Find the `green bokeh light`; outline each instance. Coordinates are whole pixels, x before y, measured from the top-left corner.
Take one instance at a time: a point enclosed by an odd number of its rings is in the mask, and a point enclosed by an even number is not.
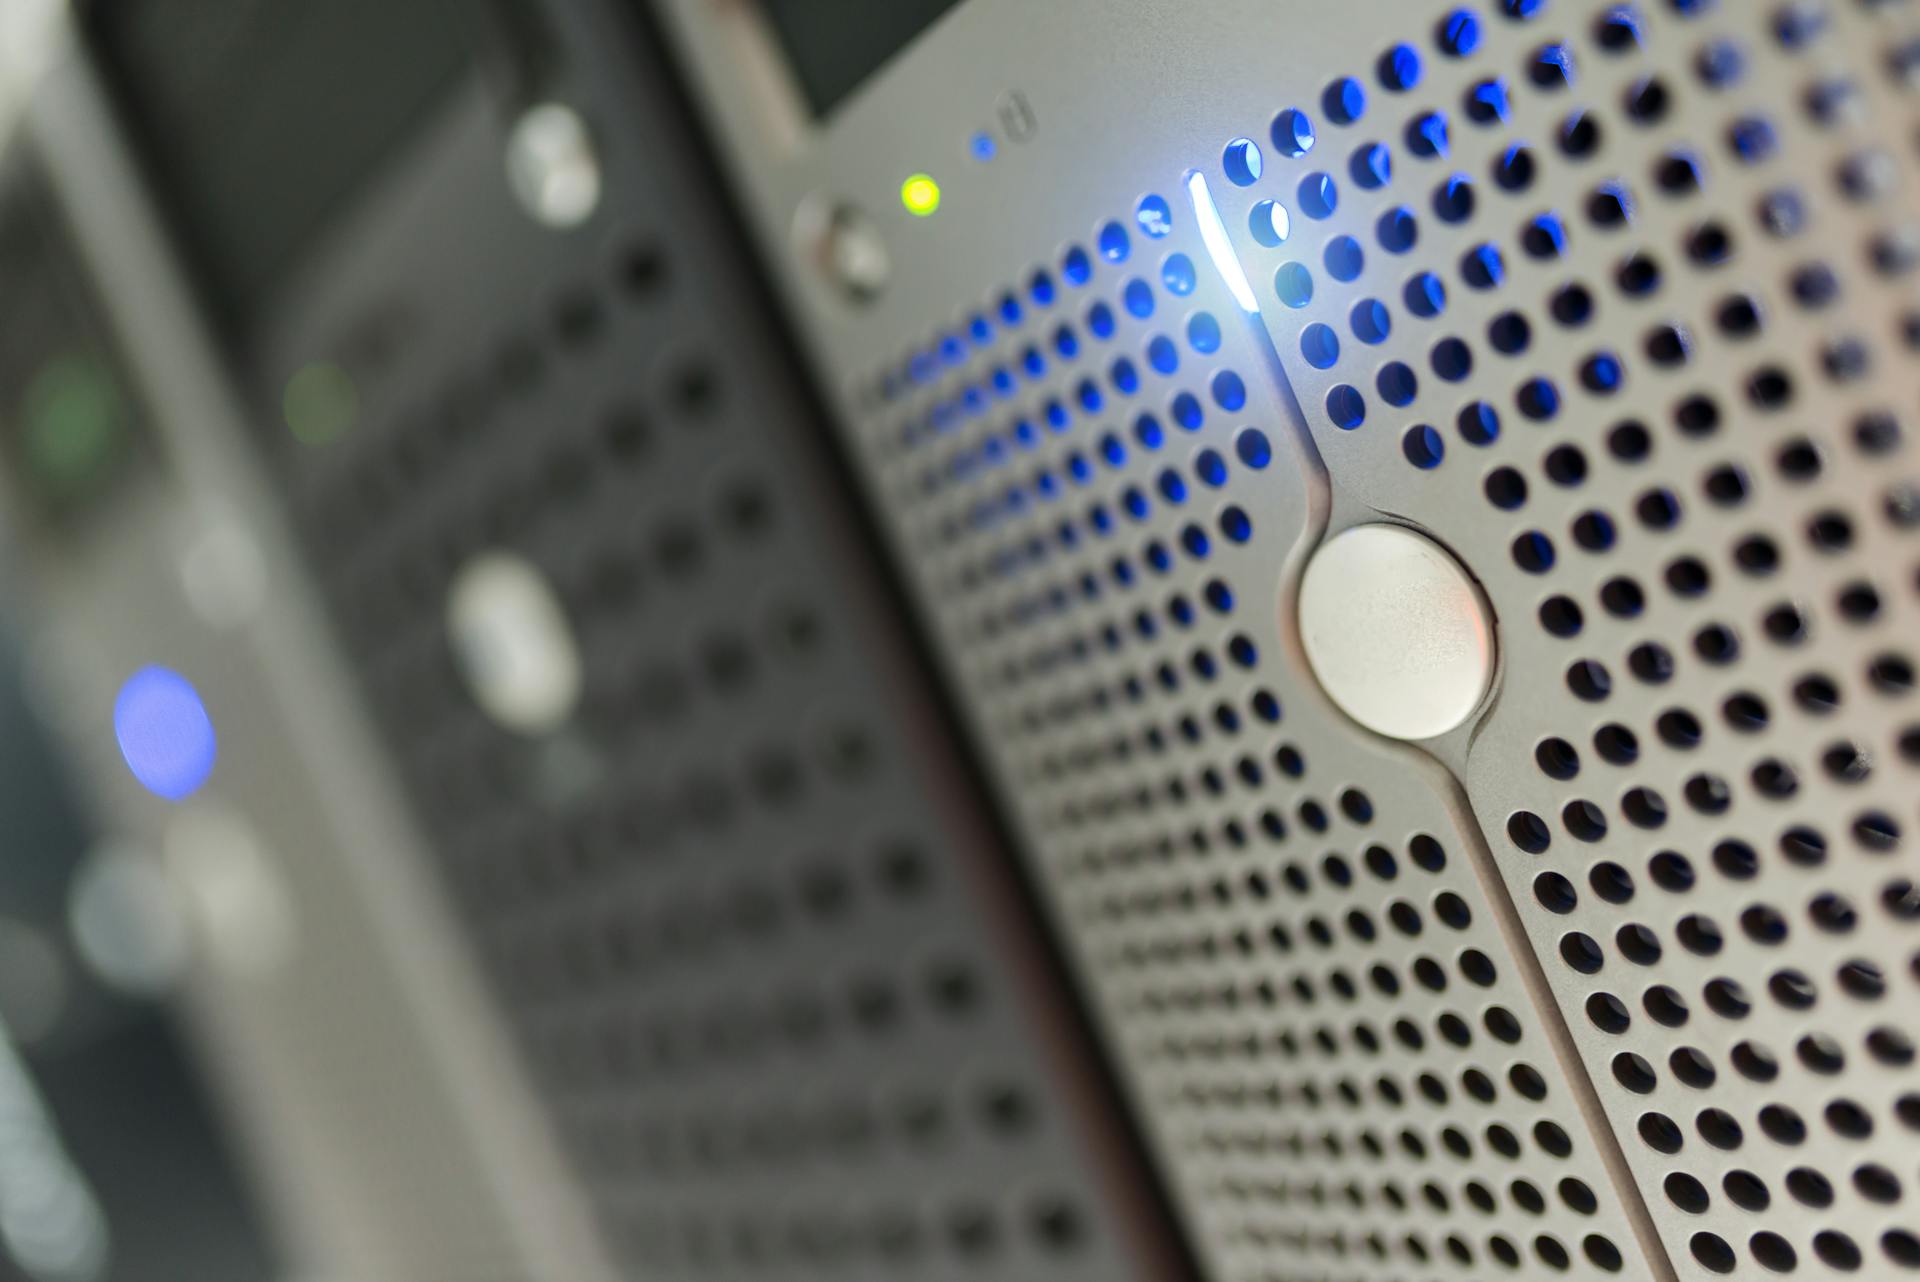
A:
[[[71,354],[55,357],[38,371],[27,387],[21,404],[25,458],[31,475],[50,492],[64,497],[86,489],[112,458],[125,429],[126,406],[115,379],[104,363],[87,355]]]
[[[328,444],[340,438],[354,425],[359,409],[357,389],[345,370],[329,362],[315,362],[302,367],[288,380],[283,397],[283,411],[287,425],[295,438],[303,444],[316,446]]]

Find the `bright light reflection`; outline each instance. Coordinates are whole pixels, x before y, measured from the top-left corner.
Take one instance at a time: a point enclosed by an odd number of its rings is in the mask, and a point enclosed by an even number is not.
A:
[[[1248,313],[1257,315],[1259,308],[1254,291],[1234,250],[1203,173],[1196,170],[1188,173],[1186,185],[1203,243],[1214,265],[1236,301]]]

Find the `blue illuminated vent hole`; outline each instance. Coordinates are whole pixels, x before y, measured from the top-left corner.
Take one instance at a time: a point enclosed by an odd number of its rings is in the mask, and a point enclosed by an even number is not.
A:
[[[1618,357],[1609,352],[1599,352],[1589,357],[1581,366],[1581,381],[1588,390],[1598,395],[1606,395],[1617,391],[1624,381],[1624,369]]]
[[[1489,243],[1483,243],[1469,250],[1462,258],[1460,268],[1463,279],[1474,289],[1487,290],[1496,288],[1504,281],[1505,271],[1504,262],[1497,248]]]
[[[1109,221],[1100,228],[1097,237],[1097,248],[1101,257],[1110,263],[1119,263],[1126,260],[1130,252],[1130,239],[1124,226],[1117,221]]]
[[[1492,77],[1474,84],[1466,93],[1464,108],[1469,119],[1477,125],[1488,126],[1507,123],[1510,115],[1511,105],[1510,94],[1505,82],[1500,77]]]
[[[1161,277],[1166,289],[1177,296],[1185,296],[1191,294],[1196,286],[1197,274],[1192,260],[1184,254],[1177,252],[1169,255],[1162,264]]]
[[[1344,430],[1355,430],[1364,423],[1366,414],[1365,399],[1357,389],[1344,383],[1332,388],[1327,394],[1325,403],[1328,416],[1335,425]]]
[[[1223,534],[1230,540],[1236,543],[1245,543],[1251,535],[1252,523],[1244,511],[1237,506],[1230,505],[1221,512],[1220,525]]]
[[[1358,241],[1352,236],[1337,236],[1328,243],[1323,255],[1324,267],[1333,278],[1342,282],[1350,282],[1358,278],[1364,266],[1364,254]]]
[[[1322,96],[1322,109],[1327,119],[1338,125],[1350,125],[1361,119],[1365,112],[1367,104],[1365,87],[1353,77],[1342,77],[1328,85]]]
[[[1211,389],[1214,401],[1221,408],[1229,412],[1239,412],[1246,404],[1246,388],[1240,377],[1231,370],[1220,370],[1211,379]]]
[[[1724,88],[1740,80],[1745,70],[1745,57],[1738,46],[1727,40],[1715,40],[1704,46],[1695,57],[1695,67],[1702,81],[1710,88],[1717,89]]]
[[[1383,86],[1391,91],[1400,92],[1412,89],[1421,81],[1422,65],[1418,51],[1409,44],[1399,44],[1386,51],[1379,60],[1377,74]]]
[[[1560,407],[1560,395],[1553,383],[1546,379],[1536,377],[1523,383],[1516,394],[1516,404],[1524,416],[1535,421],[1546,421],[1556,416]]]
[[[1576,77],[1575,61],[1571,49],[1563,43],[1551,42],[1541,47],[1533,54],[1529,69],[1529,75],[1534,84],[1544,90],[1552,91],[1566,88],[1572,85]]]
[[[1177,348],[1171,339],[1164,335],[1157,335],[1149,340],[1146,350],[1149,365],[1157,372],[1163,375],[1170,375],[1178,368],[1179,360]]]
[[[1563,222],[1558,215],[1549,210],[1535,216],[1525,224],[1522,234],[1522,246],[1530,256],[1540,259],[1551,259],[1559,257],[1565,252],[1567,244],[1567,233]]]
[[[1202,451],[1195,457],[1195,470],[1202,482],[1213,487],[1223,485],[1227,478],[1227,467],[1223,458],[1215,450],[1207,449]]]
[[[1077,245],[1069,248],[1063,257],[1061,269],[1062,276],[1071,286],[1084,286],[1090,279],[1092,274],[1092,262],[1086,250]]]
[[[1493,172],[1496,183],[1505,191],[1520,191],[1531,185],[1535,174],[1535,164],[1531,151],[1523,144],[1515,144],[1506,149],[1494,162]]]
[[[1435,344],[1430,355],[1430,363],[1436,375],[1446,382],[1461,382],[1471,374],[1473,363],[1471,350],[1464,341],[1456,337],[1447,337]]]
[[[1270,199],[1264,199],[1255,203],[1249,211],[1249,231],[1258,243],[1269,248],[1277,247],[1286,241],[1290,232],[1290,217],[1285,207]]]
[[[1453,174],[1436,186],[1432,200],[1434,214],[1443,221],[1452,224],[1464,222],[1472,216],[1476,203],[1474,189],[1471,182],[1465,175]]]
[[[1364,343],[1376,345],[1386,340],[1391,330],[1391,319],[1387,307],[1377,299],[1364,299],[1354,305],[1350,313],[1350,325],[1354,336]]]
[[[1469,56],[1478,49],[1482,38],[1482,29],[1479,19],[1472,11],[1465,9],[1455,9],[1441,19],[1436,34],[1436,42],[1443,53],[1455,57]]]
[[[1434,273],[1422,271],[1410,278],[1403,291],[1403,298],[1409,311],[1417,316],[1427,320],[1436,317],[1444,312],[1446,305],[1446,294],[1444,284]]]
[[[1746,117],[1735,122],[1730,128],[1728,134],[1729,147],[1744,164],[1758,164],[1772,157],[1778,146],[1777,137],[1770,122],[1760,117]]]
[[[1030,299],[1038,306],[1050,306],[1056,298],[1056,288],[1050,275],[1044,270],[1036,270],[1030,278],[1028,289]]]
[[[1310,270],[1300,262],[1286,262],[1276,269],[1274,279],[1275,293],[1286,306],[1297,309],[1307,306],[1313,298],[1314,286]]]
[[[1154,298],[1151,288],[1143,279],[1135,278],[1127,283],[1123,290],[1122,299],[1126,310],[1135,317],[1143,319],[1152,315],[1155,307]]]
[[[1445,448],[1443,438],[1432,426],[1417,425],[1408,429],[1402,439],[1403,454],[1411,464],[1420,469],[1427,470],[1438,467],[1443,460]]]
[[[1331,176],[1323,172],[1315,172],[1304,177],[1297,188],[1297,203],[1301,211],[1313,219],[1325,219],[1331,216],[1337,207],[1338,201],[1337,188]]]
[[[1488,340],[1496,350],[1507,355],[1517,355],[1525,351],[1530,344],[1530,324],[1520,312],[1509,311],[1496,316],[1488,325]]]
[[[1234,185],[1244,187],[1251,186],[1259,180],[1263,171],[1263,158],[1256,143],[1246,138],[1237,138],[1227,144],[1223,154],[1222,164],[1225,175]]]
[[[1417,156],[1428,159],[1445,157],[1451,148],[1446,118],[1441,113],[1429,111],[1416,116],[1407,126],[1405,137],[1408,148]]]
[[[1355,184],[1364,189],[1375,190],[1385,186],[1391,181],[1392,173],[1391,153],[1383,144],[1369,143],[1356,148],[1349,161],[1348,171]]]
[[[1152,238],[1163,238],[1172,232],[1171,210],[1166,200],[1154,193],[1141,198],[1136,208],[1136,221],[1143,233]]]
[[[1476,401],[1463,408],[1457,416],[1456,427],[1463,439],[1475,447],[1485,447],[1494,443],[1500,436],[1500,421],[1497,412],[1484,401]]]
[[[1403,407],[1411,403],[1417,395],[1417,379],[1412,369],[1403,362],[1393,361],[1382,367],[1376,377],[1376,387],[1383,400],[1396,407]]]
[[[1102,340],[1110,339],[1115,331],[1116,325],[1112,310],[1103,302],[1096,302],[1087,311],[1087,324],[1089,331]]]
[[[1391,253],[1400,254],[1410,250],[1417,241],[1418,225],[1412,211],[1403,206],[1398,206],[1381,213],[1376,225],[1376,236],[1381,247]]]
[[[1258,470],[1267,466],[1271,459],[1271,447],[1268,438],[1256,428],[1244,428],[1235,437],[1235,450],[1242,462],[1251,469]]]
[[[1271,127],[1270,134],[1276,151],[1284,157],[1297,158],[1305,155],[1313,148],[1316,138],[1312,123],[1305,113],[1295,108],[1287,108],[1277,115]]]
[[[1317,369],[1329,369],[1338,362],[1340,346],[1338,337],[1328,325],[1315,323],[1306,327],[1301,333],[1300,344],[1302,355],[1309,365]]]
[[[1195,351],[1204,354],[1212,354],[1219,349],[1222,339],[1222,333],[1218,321],[1208,312],[1198,312],[1189,318],[1187,327],[1188,341]]]
[[[1636,208],[1632,192],[1622,184],[1611,182],[1602,185],[1590,195],[1587,204],[1587,216],[1596,225],[1603,228],[1615,228],[1631,224],[1634,220]]]
[[[1197,431],[1203,424],[1203,412],[1197,398],[1190,393],[1183,392],[1176,395],[1170,407],[1170,411],[1176,423],[1186,431]]]
[[[1542,574],[1552,569],[1556,559],[1555,549],[1550,539],[1541,531],[1528,531],[1517,537],[1513,542],[1511,549],[1513,558],[1517,566],[1527,573]]]

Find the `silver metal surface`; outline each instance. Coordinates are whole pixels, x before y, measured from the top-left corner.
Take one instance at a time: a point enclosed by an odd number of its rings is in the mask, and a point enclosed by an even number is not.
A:
[[[1920,499],[1909,436],[1915,405],[1915,7],[1906,3],[1385,5],[968,2],[946,16],[822,124],[797,117],[776,54],[748,7],[665,0],[797,317],[957,681],[1203,1252],[1220,1278],[1901,1276],[1915,1269],[1915,966],[1913,637],[1920,634]],[[1499,686],[1479,716],[1416,751],[1367,736],[1321,698],[1292,623],[1300,566],[1323,539],[1383,517],[1429,534],[1478,580],[1498,620]],[[788,250],[787,221],[810,198],[873,208],[895,266],[885,294],[851,307]],[[1010,91],[1029,103],[1028,128],[981,164],[965,148]],[[1211,255],[1185,197],[1192,172],[1206,176],[1233,244]],[[904,176],[922,170],[943,183],[939,214],[916,220],[891,203]],[[1341,111],[1339,77],[1363,91],[1364,110]],[[1232,297],[1235,268],[1252,284],[1253,313]]]

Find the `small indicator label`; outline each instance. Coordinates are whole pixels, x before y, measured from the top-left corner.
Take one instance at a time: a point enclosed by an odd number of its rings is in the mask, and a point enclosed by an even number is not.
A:
[[[1003,95],[997,105],[996,110],[1004,135],[1010,142],[1022,143],[1030,139],[1037,130],[1037,119],[1030,103],[1020,90],[1010,90]]]

